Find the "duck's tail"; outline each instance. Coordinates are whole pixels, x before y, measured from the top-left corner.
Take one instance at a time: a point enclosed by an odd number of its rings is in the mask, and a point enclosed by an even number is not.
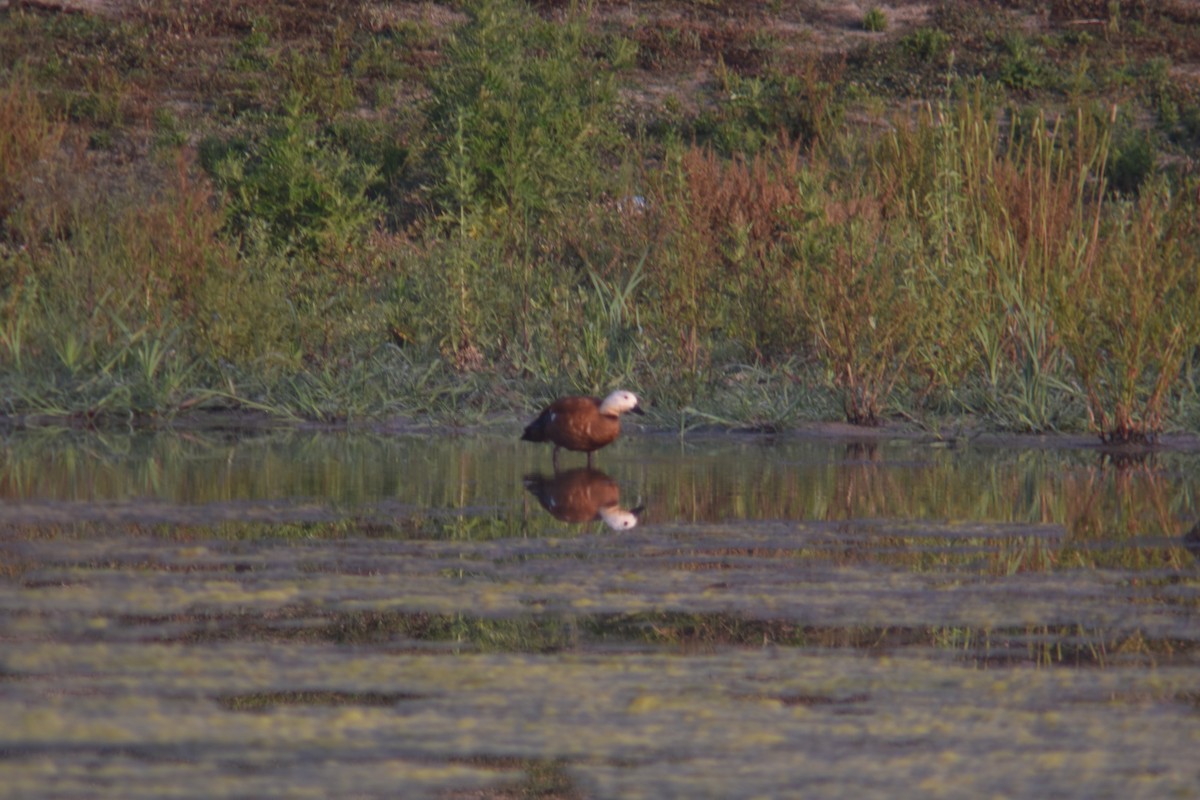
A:
[[[543,413],[526,427],[520,440],[534,442],[543,442],[547,440],[546,435],[546,430],[549,420],[550,415],[548,411]]]

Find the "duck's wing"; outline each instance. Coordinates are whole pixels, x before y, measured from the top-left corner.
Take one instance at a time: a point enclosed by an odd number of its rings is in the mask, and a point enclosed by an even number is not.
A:
[[[568,396],[556,400],[544,409],[539,416],[527,426],[521,438],[526,441],[538,442],[553,441],[556,431],[565,431],[576,426],[570,423],[576,420],[586,421],[595,416],[599,401],[595,398],[580,396]]]

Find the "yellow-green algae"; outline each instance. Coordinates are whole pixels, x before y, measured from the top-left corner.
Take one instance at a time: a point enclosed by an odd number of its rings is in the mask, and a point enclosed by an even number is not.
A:
[[[210,545],[202,570],[181,569],[169,546],[155,559],[146,558],[135,540],[125,569],[113,560],[123,540],[104,538],[70,544],[72,564],[57,568],[64,544],[55,540],[23,542],[18,551],[28,564],[21,582],[0,583],[0,610],[77,615],[106,613],[139,616],[272,612],[295,608],[326,612],[371,610],[509,616],[530,611],[626,613],[666,610],[784,618],[800,623],[883,626],[929,625],[991,627],[1071,624],[1140,632],[1147,636],[1191,638],[1200,597],[1200,582],[1194,572],[1174,572],[1169,581],[1141,570],[1060,570],[994,575],[943,567],[930,571],[889,568],[886,563],[861,563],[768,550],[701,569],[694,564],[714,549],[747,549],[761,535],[748,526],[703,526],[692,530],[686,541],[671,531],[641,530],[623,535],[620,540],[512,540],[522,559],[507,556],[504,542],[382,546],[366,541],[315,541],[277,545]],[[469,555],[474,566],[469,573],[445,568]],[[793,526],[796,541],[813,535],[811,528],[799,522]],[[270,568],[242,569],[250,563]]]
[[[160,763],[182,761],[190,771],[228,761],[227,785],[238,786],[238,764],[290,762],[300,753],[319,753],[334,787],[383,762],[396,780],[416,782],[467,757],[565,758],[570,775],[595,796],[747,796],[810,784],[822,795],[861,796],[934,786],[951,795],[1045,793],[1096,797],[1115,786],[1196,797],[1194,751],[1200,743],[1200,717],[1182,698],[1200,692],[1197,670],[1037,670],[982,670],[918,656],[880,658],[782,648],[742,649],[715,654],[424,655],[365,652],[352,648],[243,644],[212,646],[23,643],[7,655],[0,746],[11,754],[4,767],[17,784],[47,759],[71,763],[83,749]],[[218,700],[228,694],[293,688],[402,694],[392,706],[274,707],[252,713],[229,711]]]

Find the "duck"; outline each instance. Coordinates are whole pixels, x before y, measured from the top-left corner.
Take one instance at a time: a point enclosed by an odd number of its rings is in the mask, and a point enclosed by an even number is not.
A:
[[[616,482],[605,473],[591,468],[583,467],[556,473],[552,476],[537,474],[525,475],[524,486],[547,512],[560,521],[577,524],[599,520],[613,530],[629,530],[637,525],[642,508],[628,509],[619,506],[619,488]]]
[[[588,396],[568,396],[557,399],[544,409],[525,429],[521,440],[533,442],[549,442],[554,445],[552,461],[556,469],[559,448],[587,453],[587,464],[591,468],[593,452],[613,442],[620,433],[620,415],[628,412],[645,414],[635,394],[625,390],[616,390],[602,399]]]

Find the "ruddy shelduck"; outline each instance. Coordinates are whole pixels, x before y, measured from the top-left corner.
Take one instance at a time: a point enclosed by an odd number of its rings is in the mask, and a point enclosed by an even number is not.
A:
[[[620,434],[620,415],[627,412],[644,414],[637,397],[629,391],[616,390],[603,399],[584,396],[568,396],[556,400],[543,410],[539,416],[524,429],[522,440],[534,442],[551,442],[554,446],[552,460],[556,468],[559,448],[586,453],[590,467],[592,452],[613,442]]]

